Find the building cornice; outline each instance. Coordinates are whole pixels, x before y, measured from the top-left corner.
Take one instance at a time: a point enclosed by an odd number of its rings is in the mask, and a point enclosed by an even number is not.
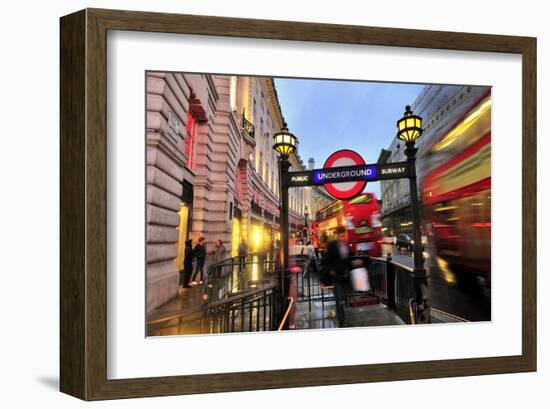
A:
[[[276,129],[280,129],[284,121],[284,117],[283,116],[274,81],[272,78],[263,78],[262,80],[266,95],[266,99],[272,115],[272,117],[275,121],[274,125]]]
[[[216,86],[213,79],[213,76],[209,74],[205,75],[211,94],[215,101],[217,101],[219,98],[219,94],[216,88]]]
[[[172,139],[172,136],[168,134],[162,129],[147,129],[147,132],[151,135],[148,135],[146,143],[147,146],[157,148],[173,160],[177,164],[183,167],[187,164],[188,160],[187,155],[183,152],[179,150],[177,146]]]

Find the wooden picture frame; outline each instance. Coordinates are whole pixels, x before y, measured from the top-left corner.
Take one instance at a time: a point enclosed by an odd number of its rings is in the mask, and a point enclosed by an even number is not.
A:
[[[525,37],[307,23],[96,9],[86,9],[61,18],[60,54],[61,58],[61,126],[61,207],[60,356],[60,388],[62,392],[87,400],[91,400],[326,385],[536,371],[536,39]],[[336,43],[357,44],[434,49],[512,53],[522,56],[522,166],[523,172],[522,303],[522,354],[511,356],[312,368],[111,380],[107,378],[106,306],[107,172],[106,168],[107,148],[107,30],[122,30]]]

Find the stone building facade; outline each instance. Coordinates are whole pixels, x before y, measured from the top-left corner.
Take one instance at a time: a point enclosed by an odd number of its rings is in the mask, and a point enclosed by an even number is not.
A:
[[[442,165],[428,160],[423,160],[431,147],[453,127],[458,119],[462,117],[484,96],[490,92],[490,87],[478,86],[436,85],[427,85],[411,106],[414,113],[422,117],[424,130],[422,136],[417,142],[417,183],[419,187],[419,199],[422,200],[422,187],[424,177],[436,167]],[[412,218],[408,179],[397,179],[380,181],[382,204],[382,219],[384,227],[384,234],[388,236],[394,236],[400,233],[412,233]],[[380,163],[406,161],[404,142],[395,137],[389,147],[381,151],[378,161]]]
[[[272,148],[273,134],[281,129],[283,118],[274,83],[271,78],[155,72],[147,72],[147,160],[147,249],[147,309],[148,313],[175,296],[178,290],[179,272],[183,267],[183,249],[185,240],[190,238],[195,241],[201,236],[205,237],[208,251],[212,249],[216,240],[220,238],[231,255],[236,255],[237,246],[244,237],[251,251],[268,250],[280,237],[278,156]],[[296,228],[304,222],[304,212],[309,201],[315,201],[315,194],[306,194],[303,188],[290,192],[290,224]],[[291,156],[292,170],[303,170],[304,166],[297,153]]]

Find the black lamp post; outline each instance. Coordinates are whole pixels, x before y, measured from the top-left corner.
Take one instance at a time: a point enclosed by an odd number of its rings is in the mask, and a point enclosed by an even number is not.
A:
[[[397,137],[405,142],[406,147],[405,152],[409,166],[409,177],[412,217],[413,217],[414,262],[414,274],[413,278],[414,282],[416,302],[419,314],[418,323],[428,323],[431,321],[430,316],[430,309],[427,277],[427,273],[424,267],[424,260],[422,252],[421,220],[420,211],[420,206],[418,198],[416,171],[416,154],[418,149],[415,146],[415,142],[422,134],[422,117],[413,114],[410,106],[406,106],[404,116],[397,121]]]
[[[283,123],[281,130],[273,136],[274,140],[273,149],[279,153],[280,193],[280,212],[281,234],[281,276],[282,302],[283,307],[286,307],[286,301],[289,290],[290,279],[288,270],[289,264],[289,242],[288,185],[288,174],[290,166],[289,155],[293,153],[296,149],[297,143],[297,138],[288,130],[286,122]]]
[[[305,234],[306,243],[306,245],[309,240],[308,222],[309,211],[308,213],[308,207],[306,204],[304,212],[305,222],[305,228],[306,236]]]

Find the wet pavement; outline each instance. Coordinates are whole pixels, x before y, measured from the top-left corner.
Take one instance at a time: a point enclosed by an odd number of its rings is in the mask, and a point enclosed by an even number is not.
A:
[[[205,304],[202,298],[205,290],[202,286],[197,286],[187,289],[181,289],[177,296],[156,310],[148,317],[147,336],[207,334],[217,332],[205,315],[204,308]],[[306,301],[297,302],[295,315],[291,329],[317,329],[338,328],[333,290],[329,288],[325,289],[324,299],[315,299],[310,302]],[[347,327],[358,327],[392,325],[401,325],[405,323],[391,310],[377,301],[374,305],[350,307],[346,308],[346,315]],[[318,286],[318,279],[317,275],[312,275],[312,279]],[[240,318],[236,317],[235,327],[239,328]]]
[[[306,302],[298,304],[295,318],[296,329],[317,329],[338,328],[338,321],[336,315],[336,310],[335,301],[326,301],[323,303],[319,301],[312,302],[312,309],[311,313]],[[401,325],[405,324],[397,315],[396,313],[385,306],[384,304],[379,303],[374,305],[346,308],[346,319],[347,323],[346,327],[363,327],[374,326]]]
[[[429,249],[425,252],[426,266],[429,273],[429,282],[431,297],[433,323],[474,321],[490,321],[490,289],[470,273],[453,271],[440,259],[431,256]],[[205,317],[205,302],[203,298],[206,289],[200,285],[186,289],[181,289],[177,296],[153,312],[148,318],[147,336],[205,334],[217,332]],[[324,299],[316,299],[309,302],[297,302],[293,329],[311,329],[338,328],[334,298],[331,289],[326,289]],[[405,324],[396,314],[380,302],[373,305],[357,306],[346,309],[347,327],[357,327]],[[399,250],[393,245],[383,245],[383,254],[392,251],[392,261],[413,268],[413,259],[411,251]],[[313,284],[319,286],[318,277],[312,275]],[[310,282],[302,280],[300,289],[304,290],[303,283]]]
[[[204,302],[202,299],[204,292],[203,286],[199,285],[184,289],[180,289],[178,295],[157,309],[148,317],[147,324],[147,336],[173,335],[198,334],[207,332],[206,324],[204,318]]]
[[[487,321],[491,321],[491,292],[485,283],[469,271],[454,271],[441,259],[431,255],[429,247],[424,254],[426,261],[425,265],[429,275],[428,281],[430,289],[433,322]],[[383,245],[383,254],[392,251],[392,260],[412,268],[414,263],[411,250],[398,250],[396,246],[390,245]]]

